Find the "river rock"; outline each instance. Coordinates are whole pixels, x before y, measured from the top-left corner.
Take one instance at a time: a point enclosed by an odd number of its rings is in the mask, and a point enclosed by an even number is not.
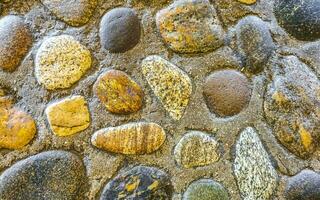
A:
[[[174,150],[174,156],[178,164],[186,168],[188,168],[208,165],[218,161],[220,156],[219,149],[219,144],[215,139],[208,135],[204,133],[197,131],[192,131],[183,136],[182,138],[176,146]]]
[[[299,40],[308,41],[312,41],[316,40],[320,38],[320,0],[276,0],[274,4],[274,12],[278,22],[280,26],[284,28],[288,33],[294,37]]]
[[[1,43],[0,48],[0,68],[9,71],[14,71],[18,67],[32,45],[32,36],[27,26],[24,22],[23,18],[17,16],[11,15],[3,17],[0,21],[0,39]]]
[[[154,123],[139,122],[135,123],[131,123],[123,125],[116,127],[109,127],[95,132],[91,139],[92,144],[97,147],[107,151],[129,155],[136,154],[148,154],[153,152],[157,150],[161,147],[164,142],[166,138],[166,134],[162,128],[162,127]]]
[[[255,16],[247,16],[239,21],[236,27],[236,35],[239,53],[244,57],[245,63],[245,68],[250,72],[255,73],[259,72],[263,70],[265,65],[268,61],[275,49],[275,45],[272,38],[268,25],[263,21],[259,18]]]
[[[71,153],[63,151],[49,151],[41,153],[18,162],[3,172],[0,178],[0,192],[1,200],[26,200],[24,199],[41,200],[46,199],[50,200],[63,199],[74,200],[81,199],[81,192],[83,192],[84,180],[86,179],[84,166],[81,160],[75,155]]]
[[[52,131],[55,135],[62,136],[69,136],[80,132],[86,129],[90,124],[90,115],[87,104],[86,100],[81,96],[72,96],[53,103],[48,106],[46,110],[46,114]]]
[[[320,92],[320,82],[316,75],[303,63],[293,56],[288,56],[283,58],[279,59],[279,66],[273,68],[272,79],[273,81],[268,85],[265,99],[264,108],[267,120],[273,128],[273,132],[281,143],[293,153],[302,158],[307,158],[319,147],[320,135],[320,100],[319,96]]]
[[[94,13],[94,11],[97,5],[97,0],[75,0],[71,1],[67,0],[41,0],[42,3],[58,18],[68,24],[72,26],[81,26],[87,23],[91,17]]]
[[[313,171],[306,169],[301,171],[301,172],[294,176],[289,178],[286,187],[285,191],[285,195],[287,200],[320,200],[320,174],[317,173]]]
[[[192,92],[192,85],[191,80],[186,73],[173,64],[166,60],[158,56],[149,56],[143,60],[142,65],[142,72],[145,78],[153,91],[169,114],[173,119],[178,120],[182,117],[185,109],[189,102],[190,97]]]
[[[214,8],[208,0],[177,0],[166,8],[158,12],[156,16],[156,20],[157,26],[164,41],[171,50],[180,53],[201,53],[215,50],[223,44],[224,33],[219,21],[218,22],[217,14]]]
[[[141,28],[140,21],[137,15],[133,9],[129,8],[119,7],[120,8],[115,8],[107,12],[103,17],[101,21],[100,28],[100,38],[102,46],[106,49],[113,53],[122,53],[127,51],[133,48],[139,43],[141,34]]]
[[[137,111],[141,109],[143,102],[143,92],[140,86],[125,73],[121,71],[117,70],[110,70],[100,75],[94,86],[94,92],[98,97],[102,103],[106,106],[107,110],[113,113],[122,114],[132,113]]]
[[[201,179],[197,181],[196,181],[189,185],[189,186],[183,196],[182,200],[229,200],[228,193],[224,187],[224,186],[217,182],[213,180],[209,179]]]
[[[270,199],[277,187],[277,182],[278,176],[276,171],[272,165],[268,154],[260,140],[257,133],[252,127],[248,127],[241,133],[239,138],[236,144],[236,148],[234,166],[234,172],[242,198],[248,200],[264,199],[265,200]]]
[[[225,70],[217,71],[213,73],[207,77],[203,87],[203,94],[210,111],[216,114],[220,117],[227,117],[235,115],[239,113],[248,106],[251,98],[251,84],[245,75],[235,70]]]
[[[82,45],[71,36],[67,35],[61,35],[57,36],[51,37],[45,40],[38,50],[35,61],[35,73],[39,83],[49,90],[62,89],[69,88],[82,77],[85,73],[91,66],[91,56],[90,52],[87,48]]]
[[[34,119],[28,114],[12,105],[12,101],[6,97],[0,97],[0,148],[13,149],[20,149],[29,143],[34,137],[36,133],[36,125]]]
[[[99,200],[129,199],[153,200],[170,200],[172,197],[173,188],[169,176],[163,171],[153,167],[137,166],[123,173],[121,173],[108,183],[105,187]]]

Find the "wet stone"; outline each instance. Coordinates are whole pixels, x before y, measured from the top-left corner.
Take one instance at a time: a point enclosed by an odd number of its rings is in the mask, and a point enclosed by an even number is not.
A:
[[[148,200],[171,200],[173,188],[169,177],[166,173],[159,169],[153,167],[137,166],[124,173],[121,173],[107,184],[104,189],[100,198],[100,200],[112,200],[116,199],[123,200],[127,199]]]
[[[34,137],[36,133],[36,125],[34,119],[28,114],[13,106],[12,102],[9,98],[5,97],[0,97],[0,148],[11,149],[19,149],[31,142]]]
[[[1,200],[22,200],[26,199],[39,200],[47,199],[49,200],[62,199],[75,200],[81,197],[81,190],[83,190],[84,180],[86,179],[84,166],[81,160],[75,155],[71,153],[63,151],[49,151],[41,153],[18,162],[3,172],[0,178],[0,192]]]
[[[134,10],[129,8],[119,7],[120,8],[115,8],[107,12],[103,17],[101,21],[100,28],[100,37],[102,46],[106,49],[113,53],[122,53],[127,51],[131,49],[137,45],[140,41],[141,29],[140,21],[137,15]]]
[[[72,26],[81,26],[87,23],[91,17],[94,13],[94,11],[97,5],[97,0],[75,0],[71,1],[65,0],[41,0],[44,6],[45,6],[58,18],[68,24]]]
[[[208,0],[178,0],[164,9],[158,12],[156,16],[156,23],[162,37],[167,46],[174,51],[180,53],[201,53],[214,50],[220,47],[223,43],[224,34],[221,26],[218,20],[216,12],[214,8]]]
[[[236,35],[239,53],[244,57],[246,70],[250,72],[255,73],[259,72],[263,70],[265,65],[268,61],[275,49],[275,45],[271,36],[268,25],[263,21],[259,18],[255,16],[249,16],[240,20],[236,27]]]
[[[176,66],[168,61],[158,56],[149,56],[143,60],[142,65],[142,72],[145,78],[153,91],[169,114],[173,119],[178,120],[183,116],[185,109],[189,102],[190,97],[192,92],[192,84],[190,79],[186,73]]]
[[[313,171],[306,169],[296,175],[292,177],[289,178],[286,187],[285,191],[285,195],[287,200],[320,200],[320,174],[317,173]]]
[[[153,152],[157,150],[161,147],[164,142],[166,138],[166,134],[162,128],[162,127],[155,123],[139,122],[135,123],[131,123],[115,127],[109,127],[95,132],[91,139],[92,144],[97,147],[101,149],[115,153],[119,153],[128,155],[141,154],[148,154]]]
[[[224,186],[217,182],[213,180],[209,179],[200,179],[200,180],[193,182],[187,189],[183,196],[182,200],[229,200],[228,193],[224,187]]]
[[[208,165],[218,161],[220,156],[219,149],[219,145],[217,141],[212,137],[204,133],[197,131],[192,131],[183,136],[182,138],[176,146],[174,150],[174,156],[178,164],[186,168],[188,168]]]
[[[208,76],[203,87],[203,94],[205,98],[208,108],[209,106],[210,111],[216,114],[220,117],[227,117],[235,115],[241,112],[248,105],[251,98],[251,85],[249,81],[246,76],[239,72],[235,70],[220,70],[222,71],[217,71],[212,74]]]
[[[80,79],[91,66],[91,56],[90,52],[87,48],[82,45],[71,36],[67,35],[61,35],[52,37],[45,40],[38,50],[35,61],[35,73],[39,83],[49,90],[62,89],[69,88]]]
[[[47,107],[46,112],[47,118],[51,129],[54,134],[60,136],[69,136],[80,132],[86,129],[90,124],[90,115],[87,104],[86,100],[81,96],[72,96],[51,104]]]
[[[0,48],[0,67],[4,70],[10,71],[14,71],[18,67],[32,45],[32,36],[27,26],[24,22],[23,18],[13,15],[9,15],[4,17],[0,21],[0,39],[1,43]]]
[[[143,102],[143,92],[140,86],[125,73],[121,71],[117,70],[110,70],[100,75],[94,86],[94,92],[98,97],[102,103],[106,106],[107,110],[113,113],[122,114],[132,113],[137,111],[141,109]]]
[[[273,193],[277,187],[277,180],[278,176],[276,171],[272,165],[268,154],[260,140],[256,132],[252,127],[248,127],[241,133],[239,138],[236,144],[236,154],[234,164],[234,172],[242,198],[247,200],[264,199],[270,199]]]
[[[302,158],[307,158],[319,147],[320,135],[320,100],[319,96],[320,92],[320,82],[316,75],[303,63],[293,56],[290,56],[279,59],[279,66],[273,68],[272,81],[268,86],[265,98],[264,109],[268,123],[272,125],[273,129],[273,132],[281,143],[288,149],[296,155]]]
[[[294,37],[299,40],[309,41],[313,41],[320,38],[320,0],[276,0],[274,7],[274,12],[277,19],[279,25],[285,29],[288,33]]]

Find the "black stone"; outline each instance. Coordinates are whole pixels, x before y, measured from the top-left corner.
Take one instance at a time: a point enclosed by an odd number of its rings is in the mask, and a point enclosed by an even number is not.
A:
[[[237,39],[238,49],[240,53],[243,57],[245,61],[245,66],[246,70],[250,72],[255,73],[259,72],[263,70],[265,65],[268,61],[270,57],[275,49],[275,45],[271,36],[270,30],[266,23],[259,18],[255,16],[248,16],[239,21],[239,22],[236,26],[236,33]]]
[[[320,38],[320,0],[276,0],[274,7],[274,12],[278,22],[280,26],[284,28],[288,33],[294,37],[299,40],[308,41],[312,41]]]
[[[317,173],[313,171],[309,170],[304,170],[302,171],[296,175],[290,178],[289,179],[286,188],[285,192],[285,196],[287,200],[320,200],[320,175]]]
[[[121,8],[116,8],[106,13],[102,19],[100,26],[100,37],[101,43],[103,47],[113,53],[122,53],[127,51],[131,49],[137,45],[140,39],[141,32],[141,28],[140,21],[137,16],[133,9],[120,7]]]
[[[100,200],[113,200],[115,199],[122,200],[171,200],[172,196],[173,187],[172,187],[170,179],[166,173],[158,169],[151,167],[139,166],[133,168],[125,173],[121,173],[110,182],[106,185],[102,193]]]
[[[84,165],[80,159],[75,155],[71,153],[63,151],[50,151],[41,153],[18,162],[3,172],[3,173],[0,177],[0,200],[63,200],[84,199],[80,197],[84,191],[84,180],[86,180]]]

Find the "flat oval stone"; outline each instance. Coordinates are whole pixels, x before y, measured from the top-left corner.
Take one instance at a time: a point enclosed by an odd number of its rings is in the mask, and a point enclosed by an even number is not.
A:
[[[182,200],[229,200],[228,193],[224,187],[224,186],[217,182],[213,180],[209,179],[201,179],[197,181],[196,181],[189,185],[189,186],[183,196]]]
[[[256,3],[256,0],[237,0],[240,2],[244,4],[246,4],[250,5]]]
[[[251,97],[251,84],[245,75],[235,70],[220,70],[222,71],[217,71],[207,77],[205,83],[203,87],[203,94],[205,98],[207,105],[211,111],[221,117],[227,117],[235,115],[239,113],[249,104]]]
[[[63,151],[49,151],[41,153],[18,162],[3,172],[0,178],[0,192],[1,200],[26,199],[40,200],[45,199],[62,199],[75,200],[81,197],[81,191],[86,179],[84,166],[81,160],[75,155],[71,153]]]
[[[236,148],[234,164],[234,172],[242,198],[245,199],[270,199],[273,193],[277,187],[277,182],[278,176],[276,171],[272,165],[268,154],[259,138],[257,132],[251,127],[249,127],[242,131],[238,140],[236,143]]]
[[[163,171],[153,167],[137,166],[123,173],[121,173],[108,183],[103,190],[100,200],[128,199],[133,199],[154,200],[152,199],[170,200],[172,197],[173,188],[169,176]]]
[[[94,11],[97,5],[97,0],[71,0],[73,1],[65,0],[41,0],[44,6],[45,6],[58,18],[68,24],[72,26],[81,26],[87,23],[91,17],[94,13]]]
[[[11,15],[3,17],[0,21],[0,39],[1,43],[0,48],[0,68],[9,71],[14,71],[18,67],[32,45],[32,36],[27,26],[24,22],[22,18],[17,16]]]
[[[100,37],[102,46],[106,49],[113,53],[122,53],[127,51],[131,49],[137,45],[140,41],[141,29],[140,21],[134,10],[129,8],[119,7],[120,8],[115,8],[107,12],[103,17],[101,21],[100,28]]]
[[[268,61],[275,49],[275,45],[272,38],[268,25],[263,21],[259,18],[255,16],[247,16],[239,21],[236,27],[236,34],[239,53],[244,57],[246,70],[252,73],[256,73],[262,71],[265,65]]]
[[[190,97],[192,92],[192,85],[191,80],[186,73],[173,64],[166,60],[158,56],[149,56],[143,60],[142,65],[142,72],[145,78],[153,91],[169,114],[173,119],[178,120],[182,117],[185,109],[189,102]]]
[[[24,112],[17,108],[13,107],[11,100],[5,97],[0,97],[0,148],[11,149],[19,149],[23,147],[29,143],[34,137],[36,133],[36,125],[34,119],[28,114]]]
[[[301,172],[294,176],[289,178],[286,187],[285,191],[285,195],[287,200],[319,200],[320,198],[320,174],[317,173],[313,171],[306,169],[301,171]]]
[[[218,151],[219,146],[218,142],[213,138],[206,134],[198,131],[192,131],[183,136],[182,138],[176,146],[174,150],[174,156],[178,164],[186,168],[188,168],[208,165],[218,161],[220,156],[219,149]]]
[[[60,136],[69,136],[80,132],[86,129],[90,124],[90,115],[86,100],[81,96],[72,96],[66,98],[50,104],[45,111],[47,116],[48,121],[51,129],[54,134]]]
[[[166,8],[158,12],[156,16],[156,23],[162,37],[167,46],[174,51],[180,53],[201,53],[214,50],[220,47],[223,43],[224,33],[219,21],[215,10],[208,0],[177,0]]]
[[[91,66],[91,56],[90,52],[87,48],[82,45],[71,36],[67,35],[62,35],[58,36],[55,36],[45,40],[38,50],[35,61],[35,73],[39,83],[49,90],[62,89],[69,88],[80,79]]]
[[[273,132],[279,141],[289,150],[296,155],[302,158],[309,158],[315,150],[319,147],[320,129],[320,100],[319,96],[320,92],[320,82],[318,78],[308,66],[303,63],[295,56],[288,56],[278,60],[278,66],[274,66],[271,78],[273,81],[268,86],[265,95],[264,110],[267,121],[273,128]]]
[[[274,12],[278,22],[280,26],[284,28],[288,33],[294,37],[299,40],[308,41],[312,41],[316,40],[320,38],[320,0],[276,0],[274,6]]]
[[[102,103],[106,106],[107,110],[113,113],[122,114],[132,113],[137,111],[141,109],[143,101],[143,97],[144,95],[142,90],[140,86],[125,73],[121,71],[117,70],[110,70],[100,75],[94,86],[94,92],[98,97]]]
[[[131,123],[123,125],[116,127],[111,127],[99,130],[100,131],[95,132],[91,139],[92,144],[97,147],[111,152],[124,154],[128,155],[137,154],[148,154],[153,152],[157,150],[161,147],[164,142],[166,138],[166,134],[162,128],[158,125],[154,123],[139,122],[137,123]]]

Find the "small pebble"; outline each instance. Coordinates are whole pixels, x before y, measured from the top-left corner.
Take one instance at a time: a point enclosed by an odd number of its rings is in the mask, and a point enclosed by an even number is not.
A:
[[[47,118],[49,122],[51,130],[55,135],[60,136],[68,136],[73,135],[82,131],[86,129],[90,124],[90,115],[87,104],[86,100],[81,96],[72,96],[51,104],[47,107],[46,112]]]
[[[94,92],[98,97],[102,103],[106,106],[107,110],[113,113],[124,114],[136,112],[141,109],[143,101],[143,92],[140,86],[134,81],[125,73],[121,71],[117,70],[110,70],[100,75],[94,86]]]
[[[246,4],[250,5],[256,3],[256,0],[237,0],[240,2],[244,4]]]

